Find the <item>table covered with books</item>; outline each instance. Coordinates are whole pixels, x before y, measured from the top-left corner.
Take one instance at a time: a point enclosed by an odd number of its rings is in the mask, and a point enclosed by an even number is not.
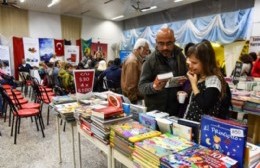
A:
[[[108,167],[115,167],[115,159],[128,167],[193,167],[244,167],[249,167],[260,162],[260,147],[254,146],[254,153],[249,153],[249,148],[246,148],[247,126],[233,121],[223,120],[208,116],[203,116],[201,123],[191,121],[174,117],[169,117],[167,113],[156,111],[146,112],[146,108],[136,105],[122,103],[122,99],[119,94],[111,96],[107,94],[107,99],[101,99],[95,96],[86,100],[82,100],[77,102],[78,107],[75,108],[73,114],[77,121],[77,129],[78,133],[80,168],[81,166],[81,159],[80,140],[81,136],[87,139],[100,149],[107,155]],[[128,112],[130,106],[130,113]]]

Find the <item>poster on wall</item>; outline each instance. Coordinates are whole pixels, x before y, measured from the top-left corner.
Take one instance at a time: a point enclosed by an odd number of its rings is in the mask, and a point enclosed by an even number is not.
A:
[[[79,46],[69,45],[71,46],[65,45],[64,48],[65,56],[64,60],[65,58],[65,62],[71,63],[74,66],[78,65],[79,59]]]
[[[5,74],[11,75],[10,62],[10,58],[9,47],[7,46],[0,45],[0,51],[1,55],[0,60],[0,64],[1,62],[3,66],[2,69],[7,73]]]
[[[260,36],[253,36],[251,37],[250,37],[249,52],[254,52],[258,53],[260,50]]]
[[[39,46],[40,60],[44,62],[46,61],[48,62],[53,55],[54,53],[54,43],[53,39],[49,38],[39,38]]]
[[[83,98],[87,98],[90,92],[91,93],[93,91],[93,87],[94,83],[95,73],[94,69],[88,69],[86,70],[75,70],[73,71],[74,75],[74,80],[76,93],[76,97],[79,99]]]
[[[24,37],[23,40],[24,50],[24,54],[26,63],[30,64],[32,66],[37,66],[38,68],[40,59],[39,50],[39,41],[38,39],[28,38]]]
[[[91,46],[91,52],[92,56],[96,56],[95,55],[97,52],[101,52],[103,56],[103,57],[106,61],[107,57],[107,44],[98,42],[96,43],[92,43]]]

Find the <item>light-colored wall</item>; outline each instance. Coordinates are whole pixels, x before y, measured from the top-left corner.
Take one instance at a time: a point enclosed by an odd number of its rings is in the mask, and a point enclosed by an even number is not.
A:
[[[118,57],[118,53],[116,53],[113,51],[111,46],[115,44],[119,44],[121,40],[122,34],[122,25],[115,22],[104,20],[97,19],[89,17],[83,17],[82,20],[82,31],[81,38],[87,40],[91,37],[93,42],[107,43],[108,45],[108,56],[107,61],[115,58]],[[30,11],[29,14],[29,29],[30,37],[35,38],[52,38],[61,39],[62,37],[60,19],[60,15],[58,15],[36,12]],[[73,45],[76,42],[72,42]]]
[[[57,15],[44,13],[29,11],[28,16],[29,14],[29,31],[30,37],[35,38],[53,38],[60,39],[62,38],[61,31],[61,26],[60,15]]]
[[[82,38],[86,40],[90,38],[92,38],[92,42],[94,42],[107,43],[108,45],[108,56],[107,61],[115,58],[118,57],[117,53],[114,52],[114,50],[112,50],[112,46],[113,46],[120,43],[122,35],[122,25],[115,22],[104,20],[100,20],[88,17],[84,17],[82,21]]]

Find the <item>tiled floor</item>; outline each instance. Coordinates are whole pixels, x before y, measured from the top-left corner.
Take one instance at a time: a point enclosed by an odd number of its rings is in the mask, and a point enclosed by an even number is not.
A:
[[[31,118],[22,118],[21,124],[20,133],[17,138],[17,143],[18,144],[14,145],[14,138],[10,136],[11,127],[8,127],[8,122],[4,122],[3,118],[0,118],[0,130],[2,134],[0,137],[0,168],[72,168],[73,164],[71,140],[71,127],[67,123],[66,132],[63,132],[61,126],[61,135],[62,157],[63,161],[59,164],[58,151],[57,138],[56,123],[56,119],[55,115],[51,112],[50,119],[50,125],[46,125],[46,106],[45,106],[43,114],[45,125],[45,138],[42,137],[41,131],[37,131],[36,128],[35,122],[31,122]],[[97,148],[89,142],[83,138],[81,138],[82,167],[89,168],[103,168],[107,167],[106,156]],[[79,167],[78,151],[77,144],[76,127],[74,127],[75,136],[76,158],[76,166]]]

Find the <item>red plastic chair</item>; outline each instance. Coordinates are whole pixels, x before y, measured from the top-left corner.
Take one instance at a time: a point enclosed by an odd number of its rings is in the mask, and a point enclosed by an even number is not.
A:
[[[39,109],[21,109],[20,107],[16,107],[13,102],[7,94],[3,89],[0,89],[0,92],[5,100],[8,104],[13,114],[12,124],[11,131],[11,136],[13,136],[13,129],[15,126],[14,142],[14,144],[16,144],[17,136],[18,133],[19,135],[20,129],[21,118],[32,117],[36,118],[35,119],[35,123],[36,123],[37,130],[39,130],[38,125],[37,119],[39,119],[39,122],[43,137],[45,137],[44,130],[43,132],[43,127],[42,123],[43,123],[42,117]],[[14,124],[14,120],[16,120],[15,123],[15,125]]]

